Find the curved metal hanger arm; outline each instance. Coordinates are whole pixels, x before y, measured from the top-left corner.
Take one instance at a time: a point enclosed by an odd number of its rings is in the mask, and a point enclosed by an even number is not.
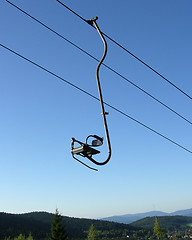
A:
[[[111,147],[109,134],[106,117],[107,112],[105,112],[105,111],[102,94],[100,82],[99,77],[99,71],[100,67],[106,56],[107,52],[107,43],[101,31],[96,22],[96,20],[99,18],[97,17],[96,17],[89,21],[91,25],[93,23],[100,36],[104,44],[104,52],[102,57],[99,63],[98,64],[96,71],[96,76],[98,89],[100,100],[101,107],[103,118],[105,130],[106,137],[108,149],[108,154],[107,159],[103,162],[99,162],[93,159],[92,157],[88,158],[91,161],[95,164],[98,165],[104,165],[110,160],[111,154]]]
[[[105,111],[102,94],[100,81],[99,78],[99,71],[100,67],[106,56],[107,52],[107,45],[106,41],[101,32],[96,22],[97,18],[99,17],[96,17],[88,21],[89,24],[94,25],[100,36],[104,44],[104,52],[102,57],[99,63],[98,64],[96,71],[96,77],[99,95],[102,113],[103,117],[105,132],[107,142],[108,150],[108,155],[106,160],[102,162],[99,162],[92,158],[92,154],[93,155],[100,153],[99,151],[91,147],[96,146],[101,146],[103,143],[103,138],[100,137],[96,135],[89,135],[86,139],[86,143],[83,143],[73,138],[72,137],[71,151],[73,158],[84,165],[85,166],[93,170],[98,170],[96,169],[91,167],[78,159],[75,155],[80,155],[78,156],[84,157],[88,159],[92,162],[97,165],[103,165],[107,164],[111,157],[111,147],[107,123],[106,116],[109,113],[105,112]],[[96,140],[98,140],[95,144],[89,145],[87,140],[91,137],[96,138]],[[79,145],[80,143],[80,147],[74,148],[74,144],[76,141]]]

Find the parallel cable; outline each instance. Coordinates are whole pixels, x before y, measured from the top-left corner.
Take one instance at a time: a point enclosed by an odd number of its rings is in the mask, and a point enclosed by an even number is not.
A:
[[[140,62],[155,73],[179,91],[191,100],[192,100],[192,97],[177,86],[172,82],[165,77],[156,70],[149,65],[134,54],[131,52],[126,48],[117,42],[109,36],[106,34],[102,32],[103,35],[108,38],[108,39],[114,43],[129,54]],[[85,22],[89,23],[89,20],[84,19],[83,17],[78,14],[73,10],[63,3],[61,1],[57,0],[55,0],[59,3],[64,7],[74,14],[78,17]],[[89,24],[90,26],[94,27],[93,25]]]
[[[129,83],[147,95],[160,104],[165,107],[172,112],[181,118],[185,121],[192,125],[192,122],[178,113],[170,107],[143,89],[131,81],[127,78],[122,75],[123,74],[118,73],[118,72],[107,65],[103,63],[101,64],[117,75],[128,82]],[[90,57],[96,61],[99,62],[99,60],[95,57],[86,51],[69,40],[62,35],[57,32],[31,15],[14,4],[8,0],[6,0],[7,2],[26,15],[38,23],[52,32],[61,38],[66,41],[70,44]],[[75,14],[79,17],[81,18],[78,14],[74,13]],[[83,17],[82,20],[84,20]]]
[[[53,76],[63,81],[69,85],[73,87],[98,101],[101,101],[97,97],[83,89],[72,83],[68,81],[56,74],[44,67],[36,63],[20,54],[11,49],[4,45],[0,43],[0,46],[12,53],[16,55],[30,63],[43,70]],[[141,122],[130,116],[122,111],[111,105],[105,102],[104,103],[104,104],[122,115],[123,115],[149,130],[158,135],[182,149],[192,154],[192,151],[188,149],[177,143],[171,139],[167,137],[155,130]]]

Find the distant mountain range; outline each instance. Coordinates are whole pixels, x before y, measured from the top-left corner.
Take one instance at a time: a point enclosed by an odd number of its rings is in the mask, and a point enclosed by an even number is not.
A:
[[[128,214],[117,216],[113,216],[100,219],[102,220],[110,221],[114,222],[128,224],[132,223],[139,220],[147,217],[162,216],[185,216],[192,217],[192,208],[190,209],[176,211],[172,213],[168,213],[160,211],[152,211],[143,213],[133,214]]]

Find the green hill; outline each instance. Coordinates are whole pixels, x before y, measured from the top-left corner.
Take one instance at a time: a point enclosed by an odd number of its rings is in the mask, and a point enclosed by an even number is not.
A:
[[[34,212],[32,213],[20,214],[16,214],[0,213],[0,240],[2,240],[6,237],[10,236],[12,238],[17,236],[21,233],[27,236],[31,233],[35,240],[47,240],[50,233],[51,226],[51,222],[54,215],[46,212]],[[86,239],[88,230],[93,223],[95,228],[98,232],[100,240],[105,238],[110,239],[112,238],[120,240],[125,234],[129,234],[135,230],[135,227],[124,224],[110,222],[98,220],[86,219],[74,218],[62,216],[63,223],[68,234],[71,239]]]
[[[162,217],[157,217],[159,223],[161,227],[167,231],[181,230],[185,230],[188,229],[189,225],[192,225],[192,217],[180,216],[160,216]],[[149,229],[153,229],[154,225],[155,217],[147,217],[130,224],[131,226],[140,228]]]

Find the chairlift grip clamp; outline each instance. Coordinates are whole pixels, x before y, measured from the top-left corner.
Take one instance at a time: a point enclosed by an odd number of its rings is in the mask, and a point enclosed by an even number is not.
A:
[[[93,26],[93,22],[94,22],[99,19],[98,18],[97,16],[95,17],[90,20],[86,20],[86,22],[92,26]]]

